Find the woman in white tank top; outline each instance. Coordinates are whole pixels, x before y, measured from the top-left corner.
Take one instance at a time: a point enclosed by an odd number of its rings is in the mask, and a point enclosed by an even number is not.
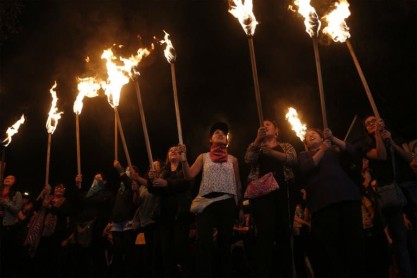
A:
[[[211,199],[214,201],[201,212],[196,215],[196,224],[199,237],[198,277],[226,276],[230,276],[231,272],[231,268],[230,247],[233,228],[237,214],[237,205],[240,199],[241,193],[241,186],[237,158],[227,153],[227,143],[228,126],[222,122],[218,122],[213,125],[210,130],[210,152],[200,154],[190,168],[186,159],[186,149],[185,145],[179,146],[183,153],[182,160],[184,175],[185,179],[192,179],[202,172],[202,179],[198,195]],[[216,261],[220,265],[214,265],[213,252],[214,242],[213,237],[215,228],[217,231],[217,240],[218,252]]]

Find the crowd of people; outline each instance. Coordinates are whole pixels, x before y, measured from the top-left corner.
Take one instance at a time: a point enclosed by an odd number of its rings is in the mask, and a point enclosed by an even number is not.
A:
[[[245,153],[243,161],[251,167],[249,178],[241,181],[238,159],[228,152],[228,125],[220,121],[212,125],[208,139],[209,150],[197,156],[194,162],[188,164],[186,145],[171,146],[164,161],[155,161],[144,174],[134,166],[124,167],[116,159],[112,164],[119,179],[116,186],[110,186],[105,173],[99,172],[94,175],[91,185],[86,184],[86,178],[80,175],[75,176],[75,186],[62,184],[45,187],[36,199],[24,195],[15,188],[16,177],[9,173],[1,183],[0,209],[1,241],[1,277],[405,277],[415,277],[417,262],[417,155],[405,141],[392,135],[382,119],[371,116],[364,119],[364,138],[353,145],[334,136],[330,129],[308,129],[305,136],[305,151],[298,153],[291,144],[279,141],[279,125],[272,119],[265,119]],[[390,205],[383,204],[381,191],[391,187],[395,184],[401,201]]]

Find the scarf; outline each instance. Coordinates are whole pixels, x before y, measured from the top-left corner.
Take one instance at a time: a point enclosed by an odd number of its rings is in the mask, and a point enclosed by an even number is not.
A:
[[[91,197],[95,195],[102,190],[103,190],[103,182],[95,179],[92,184],[88,192],[87,191],[86,198],[87,198]]]
[[[213,162],[217,163],[221,163],[226,162],[228,158],[227,147],[225,144],[221,144],[221,143],[219,144],[215,144],[211,145],[210,153],[210,157]]]

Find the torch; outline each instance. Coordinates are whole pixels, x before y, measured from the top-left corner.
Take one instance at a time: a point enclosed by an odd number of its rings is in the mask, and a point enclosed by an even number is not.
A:
[[[339,0],[341,1],[335,4],[335,8],[328,14],[323,17],[323,20],[329,24],[323,29],[323,33],[329,36],[333,41],[338,42],[346,42],[346,46],[347,46],[351,55],[363,85],[366,93],[374,114],[378,118],[380,118],[380,115],[365,77],[355,53],[351,44],[349,40],[350,36],[349,29],[345,21],[346,18],[350,16],[349,3],[345,0]]]
[[[164,51],[165,56],[168,62],[171,66],[171,69],[172,83],[174,100],[176,116],[177,128],[178,132],[179,144],[183,144],[182,130],[181,123],[179,107],[177,89],[176,78],[175,69],[176,53],[171,41],[169,38],[169,34],[168,33],[164,31],[165,35],[164,38],[165,39],[160,41],[161,44],[166,44],[166,47]]]
[[[123,66],[119,66],[113,61],[117,59],[113,54],[112,49],[108,49],[103,51],[101,58],[107,60],[106,65],[107,69],[108,77],[107,83],[103,84],[104,90],[106,95],[107,95],[110,106],[114,109],[115,117],[115,124],[116,122],[118,127],[129,168],[132,169],[132,166],[129,153],[127,147],[125,138],[120,118],[117,107],[118,107],[120,100],[120,93],[123,86],[129,82],[129,77],[124,73]],[[116,124],[115,127],[115,158],[117,161],[117,137]]]
[[[310,4],[310,0],[294,0],[294,7],[290,5],[289,10],[296,11],[304,17],[304,22],[306,29],[306,31],[312,39],[315,58],[316,67],[318,82],[322,115],[323,124],[323,128],[328,128],[327,119],[327,115],[325,101],[324,91],[322,77],[320,60],[319,53],[317,36],[321,27],[321,23],[315,10]]]
[[[145,115],[144,110],[139,83],[139,78],[138,78],[140,74],[138,70],[137,70],[139,63],[144,56],[148,56],[151,52],[145,48],[141,48],[137,50],[136,55],[132,55],[128,58],[120,58],[124,65],[124,69],[131,79],[134,80],[135,88],[137,96],[139,111],[142,125],[147,153],[150,166],[153,172],[154,169],[153,160],[150,142],[147,127]],[[153,49],[153,44],[152,47]]]
[[[0,168],[0,186],[4,185],[3,184],[4,173],[5,165],[5,150],[7,146],[11,143],[13,135],[17,133],[21,124],[25,123],[25,118],[23,114],[20,119],[13,124],[12,126],[8,128],[6,132],[7,136],[7,138],[2,141],[3,148],[2,149],[2,154]]]
[[[46,124],[46,127],[48,135],[47,156],[46,165],[45,186],[49,186],[49,177],[50,155],[52,135],[56,129],[58,122],[61,117],[62,112],[58,112],[58,110],[56,106],[58,100],[55,89],[57,86],[56,80],[50,91],[52,97],[52,101],[51,108],[49,112],[48,117]]]
[[[298,138],[302,141],[304,141],[307,128],[306,124],[302,123],[299,118],[296,109],[295,109],[289,106],[287,114],[285,116],[286,120],[287,119],[291,126],[293,131],[295,132]]]
[[[81,176],[81,164],[80,149],[79,120],[79,116],[81,113],[83,106],[83,101],[84,97],[94,97],[98,96],[98,91],[102,86],[92,77],[87,77],[85,78],[77,78],[78,83],[77,87],[79,93],[74,103],[73,110],[76,116],[76,136],[77,158],[77,174]]]
[[[256,26],[258,23],[253,13],[253,5],[252,0],[229,0],[229,11],[234,17],[238,19],[247,36],[248,40],[250,56],[252,69],[257,107],[259,121],[261,127],[263,124],[263,113],[257,71],[255,54],[254,47],[253,38]]]

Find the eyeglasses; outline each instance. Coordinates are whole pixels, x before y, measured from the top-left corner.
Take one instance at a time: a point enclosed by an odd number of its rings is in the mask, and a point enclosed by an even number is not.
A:
[[[376,123],[377,119],[373,119],[365,122],[365,126],[368,127],[374,125]]]

